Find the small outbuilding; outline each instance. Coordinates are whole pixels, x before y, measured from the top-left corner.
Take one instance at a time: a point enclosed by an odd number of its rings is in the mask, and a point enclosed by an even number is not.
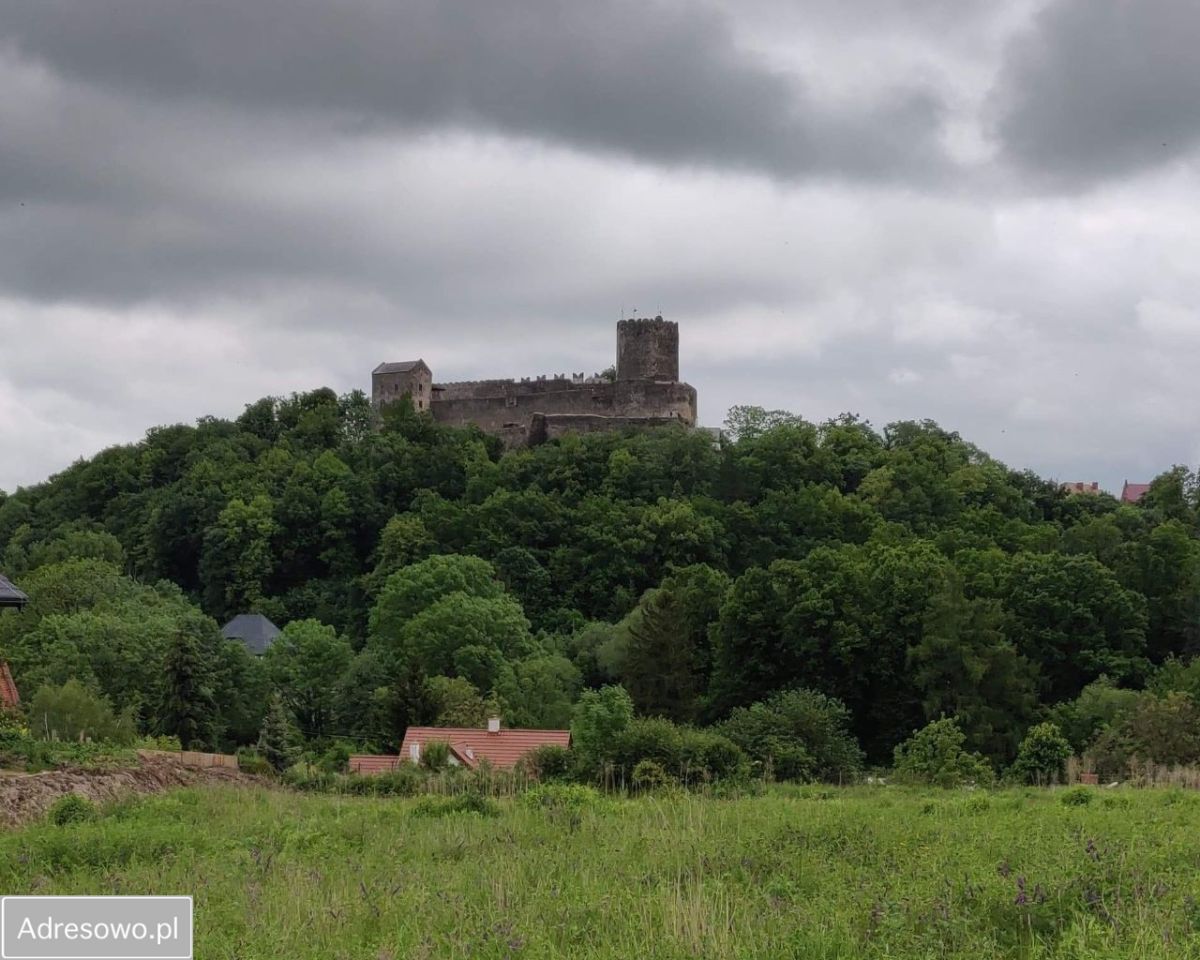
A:
[[[250,653],[256,656],[263,655],[282,631],[264,615],[256,614],[239,614],[225,624],[221,631],[224,637],[241,641]]]

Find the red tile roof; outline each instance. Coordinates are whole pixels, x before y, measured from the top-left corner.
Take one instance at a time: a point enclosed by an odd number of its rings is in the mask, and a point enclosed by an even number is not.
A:
[[[423,745],[432,741],[446,742],[466,766],[475,767],[481,759],[487,759],[496,768],[511,768],[526,754],[544,745],[556,745],[566,748],[570,742],[570,731],[562,730],[502,729],[495,733],[479,728],[408,727],[400,751],[400,757],[411,757],[411,747],[415,744]]]
[[[406,731],[399,756],[354,756],[350,758],[350,772],[373,773],[395,769],[398,763],[413,759],[413,746],[420,748],[432,741],[446,742],[461,765],[474,768],[482,760],[488,760],[494,768],[504,769],[513,768],[524,755],[544,745],[555,745],[567,748],[570,743],[570,730],[503,729],[494,733],[478,728],[409,727]]]
[[[1127,481],[1124,484],[1121,496],[1121,501],[1126,502],[1133,503],[1137,502],[1150,490],[1151,484],[1147,483],[1131,483]]]
[[[0,660],[0,709],[19,709],[20,701],[19,693],[11,674],[7,662]]]
[[[357,755],[349,757],[349,772],[354,773],[371,774],[394,771],[401,760],[400,756],[388,755]]]

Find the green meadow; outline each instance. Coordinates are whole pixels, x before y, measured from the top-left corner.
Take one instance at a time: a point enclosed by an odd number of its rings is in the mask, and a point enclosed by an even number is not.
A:
[[[759,796],[720,798],[678,793],[612,800],[577,787],[502,800],[454,797],[403,799],[317,795],[262,788],[212,787],[162,794],[103,809],[94,819],[57,826],[50,821],[0,836],[0,890],[6,893],[193,894],[197,958],[224,958],[623,958],[1061,958],[1200,957],[1200,795],[1172,790],[1014,790],[991,793],[914,791],[890,787],[776,789]]]

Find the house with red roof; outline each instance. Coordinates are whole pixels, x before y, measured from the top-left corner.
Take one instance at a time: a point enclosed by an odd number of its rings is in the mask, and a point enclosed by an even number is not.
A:
[[[419,763],[424,749],[430,742],[443,742],[449,746],[451,764],[473,769],[485,760],[495,769],[511,769],[526,755],[541,747],[550,745],[569,748],[571,733],[566,730],[502,729],[500,718],[490,718],[485,728],[423,727],[410,726],[406,730],[399,756],[381,755],[360,755],[349,757],[349,772],[368,774],[394,770],[401,762]]]
[[[1150,490],[1151,484],[1147,483],[1131,483],[1125,480],[1120,498],[1122,502],[1131,503],[1136,503]]]

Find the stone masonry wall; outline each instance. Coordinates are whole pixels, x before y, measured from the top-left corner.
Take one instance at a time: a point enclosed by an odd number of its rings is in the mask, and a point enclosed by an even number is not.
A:
[[[475,424],[487,432],[500,433],[527,426],[533,414],[644,418],[681,422],[688,427],[695,425],[697,413],[696,391],[689,384],[645,381],[574,383],[563,378],[531,381],[492,381],[476,390],[459,389],[455,398],[446,400],[436,384],[431,411],[436,421],[456,426]]]
[[[617,352],[616,375],[619,380],[679,381],[679,337],[678,324],[657,317],[653,319],[631,319],[619,321],[617,331]]]
[[[432,399],[432,374],[422,366],[406,372],[374,374],[372,385],[372,399],[376,408],[397,401],[406,394],[411,395],[414,408],[418,410],[428,410]]]

